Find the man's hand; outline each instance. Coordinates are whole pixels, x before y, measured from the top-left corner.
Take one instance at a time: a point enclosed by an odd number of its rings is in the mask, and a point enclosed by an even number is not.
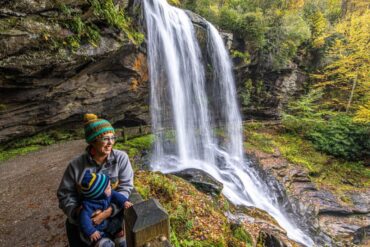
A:
[[[126,201],[124,204],[124,208],[127,209],[133,206],[133,205],[130,201]]]
[[[92,215],[92,222],[94,225],[98,225],[102,223],[105,219],[109,218],[112,214],[112,207],[110,206],[105,210],[103,211],[99,210],[95,211]]]
[[[100,233],[97,231],[94,232],[94,233],[90,235],[90,240],[91,242],[95,242],[99,240],[101,237]]]

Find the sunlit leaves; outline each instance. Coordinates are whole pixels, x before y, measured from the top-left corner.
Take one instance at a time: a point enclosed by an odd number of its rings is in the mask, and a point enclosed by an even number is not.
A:
[[[353,100],[354,109],[365,104],[365,98],[368,98],[370,93],[370,42],[370,25],[368,20],[370,19],[370,11],[366,10],[362,15],[351,15],[336,25],[334,31],[338,35],[332,46],[328,51],[327,55],[330,60],[319,77],[319,82],[316,86],[326,90],[327,95],[331,96],[333,104],[336,104],[335,108],[339,110],[344,110],[348,105],[350,99],[351,91],[353,91]]]

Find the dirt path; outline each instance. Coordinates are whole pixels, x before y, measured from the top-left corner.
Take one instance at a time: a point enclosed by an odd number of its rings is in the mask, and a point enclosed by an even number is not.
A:
[[[56,196],[56,191],[64,171],[69,161],[81,153],[84,149],[86,145],[83,139],[50,146],[38,151],[27,154],[2,163],[0,165],[0,246],[8,247],[19,246],[67,246],[67,241],[64,227],[65,217],[62,211],[58,207],[58,202]]]

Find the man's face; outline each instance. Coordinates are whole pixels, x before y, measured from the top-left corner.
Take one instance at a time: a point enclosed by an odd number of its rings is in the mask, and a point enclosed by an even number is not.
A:
[[[113,146],[115,142],[115,138],[113,133],[107,133],[102,136],[96,139],[92,144],[92,145],[96,151],[99,155],[108,155],[111,153]]]
[[[108,185],[105,190],[104,192],[107,197],[111,196],[111,187],[110,180],[108,184]]]

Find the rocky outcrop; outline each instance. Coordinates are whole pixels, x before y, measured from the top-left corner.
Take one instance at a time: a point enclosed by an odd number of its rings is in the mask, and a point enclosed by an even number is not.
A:
[[[148,76],[145,50],[132,44],[123,32],[96,19],[92,12],[87,1],[63,1],[73,16],[78,16],[86,23],[94,23],[99,29],[100,38],[98,43],[86,40],[77,45],[68,39],[75,35],[66,23],[66,16],[61,7],[61,2],[55,1],[37,1],[19,0],[17,1],[6,1],[0,5],[0,50],[0,142],[15,138],[32,134],[45,129],[60,126],[66,127],[81,126],[82,114],[88,112],[93,112],[112,121],[124,125],[143,124],[149,122],[148,93]]]
[[[252,54],[249,63],[243,57],[237,56],[233,58],[235,77],[242,112],[245,118],[272,119],[280,119],[283,108],[288,101],[302,92],[304,82],[307,80],[306,74],[294,63],[287,64],[284,68],[279,69],[278,71],[271,68],[266,67],[266,65],[260,65],[258,61],[254,59]],[[203,54],[203,58],[207,65],[207,56],[207,32],[208,24],[206,20],[200,16],[190,11],[185,11],[193,22],[199,43]],[[248,43],[229,32],[219,30],[226,46],[232,56],[237,51],[239,55],[248,52]],[[211,80],[210,74],[207,80]],[[245,97],[250,98],[245,101]]]
[[[186,169],[178,172],[172,173],[172,174],[182,178],[186,180],[192,184],[199,190],[205,193],[213,195],[220,195],[221,191],[222,191],[223,187],[222,183],[218,182],[217,180],[207,173],[201,170],[197,169],[193,169],[189,168],[191,169]]]
[[[287,237],[287,232],[282,228],[278,224],[275,219],[266,212],[257,208],[251,207],[241,206],[237,206],[235,209],[233,208],[229,211],[225,213],[231,223],[236,227],[243,226],[252,235],[256,243],[252,246],[267,247],[289,247],[302,246]]]
[[[91,111],[116,123],[130,126],[149,123],[149,115],[148,76],[144,44],[141,48],[132,45],[124,33],[100,20],[94,15],[89,2],[84,0],[54,1],[41,1],[19,0],[15,1],[3,1],[0,6],[0,88],[0,143],[10,139],[30,135],[42,130],[59,126],[72,127],[81,123],[81,114]],[[253,65],[246,65],[235,58],[236,77],[239,90],[243,89],[245,81],[249,78],[253,79],[251,104],[243,108],[244,115],[267,118],[279,118],[282,107],[288,98],[300,90],[300,84],[304,79],[304,75],[294,64],[278,73],[255,73]],[[78,17],[85,23],[93,23],[99,30],[100,42],[83,40],[76,45],[76,32],[73,28],[78,29],[79,22],[70,22]],[[201,17],[187,10],[188,15],[194,24],[201,49],[207,63],[207,22]],[[231,33],[223,33],[224,40],[230,50],[243,50],[243,42],[234,39]],[[114,1],[124,7],[132,6],[132,1]],[[259,89],[258,81],[264,81],[263,88]],[[139,23],[137,28],[143,30],[143,23]]]
[[[241,103],[241,108],[244,118],[269,119],[280,119],[282,114],[283,106],[291,99],[298,96],[302,93],[304,84],[308,78],[306,73],[300,65],[301,62],[297,59],[278,68],[274,68],[274,66],[266,61],[260,61],[260,56],[252,46],[245,40],[241,38],[236,33],[233,38],[230,53],[234,55],[233,59],[235,76],[239,99]],[[265,54],[266,57],[272,58],[275,55],[269,54]],[[236,55],[235,51],[239,52]]]
[[[263,247],[272,247],[270,246],[279,247],[287,247],[287,245],[274,234],[266,231],[261,231],[257,239],[257,245]]]
[[[268,154],[253,150],[248,150],[249,154],[255,159],[262,168],[279,181],[280,184],[286,189],[290,203],[295,207],[293,211],[300,212],[303,221],[308,221],[316,228],[329,235],[335,241],[337,246],[351,246],[351,244],[358,244],[364,246],[368,243],[369,238],[366,234],[366,230],[370,223],[370,189],[364,189],[348,192],[340,196],[335,194],[329,190],[323,188],[319,188],[310,180],[308,171],[302,167],[298,167],[281,158],[278,150],[273,154]]]

